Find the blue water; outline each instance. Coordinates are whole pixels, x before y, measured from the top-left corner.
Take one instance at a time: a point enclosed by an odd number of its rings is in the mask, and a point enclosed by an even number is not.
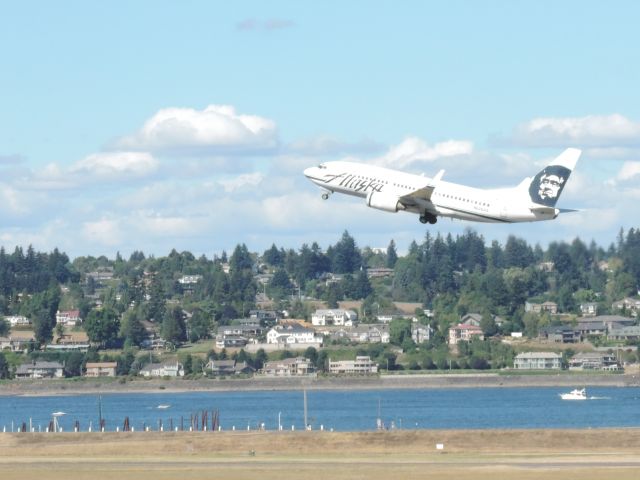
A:
[[[333,429],[337,431],[366,431],[375,429],[379,410],[385,425],[405,429],[499,429],[634,427],[640,426],[640,388],[589,388],[587,401],[562,401],[558,395],[568,388],[539,387],[535,388],[478,388],[409,390],[307,391],[308,419],[313,428]],[[160,419],[167,430],[172,418],[174,427],[179,426],[181,415],[187,429],[191,415],[206,411],[219,410],[220,424],[224,430],[256,429],[262,422],[267,430],[277,430],[279,416],[284,430],[303,429],[303,391],[256,391],[252,392],[211,392],[124,394],[107,394],[87,395],[26,397],[0,397],[0,428],[8,431],[30,421],[36,430],[46,428],[53,412],[66,412],[58,421],[65,431],[71,431],[76,420],[80,422],[81,431],[87,430],[91,421],[94,431],[98,424],[100,403],[107,431],[116,431],[127,415],[136,431],[146,426],[156,430]],[[165,409],[159,409],[158,405],[170,405]]]

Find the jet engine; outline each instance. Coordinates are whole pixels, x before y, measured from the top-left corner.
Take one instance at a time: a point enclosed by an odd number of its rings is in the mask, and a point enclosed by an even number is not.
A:
[[[367,206],[373,208],[385,211],[394,213],[405,209],[404,205],[399,202],[399,197],[395,195],[390,195],[385,193],[372,191],[367,194],[366,201]]]

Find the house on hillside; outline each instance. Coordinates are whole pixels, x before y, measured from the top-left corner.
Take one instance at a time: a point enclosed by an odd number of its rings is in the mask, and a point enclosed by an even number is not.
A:
[[[612,311],[624,311],[629,312],[632,316],[636,317],[640,309],[640,299],[636,299],[629,297],[623,299],[612,303]]]
[[[12,328],[15,327],[23,327],[30,326],[32,322],[31,321],[30,319],[25,316],[17,315],[13,315],[11,316],[6,316],[4,320],[8,321]]]
[[[22,352],[28,349],[31,344],[35,343],[34,338],[24,338],[4,337],[0,337],[0,351],[4,351],[7,350],[13,352]]]
[[[66,311],[57,311],[56,316],[56,323],[65,326],[74,326],[78,324],[82,323],[82,319],[80,316],[80,310],[68,310]]]
[[[341,309],[319,309],[313,314],[311,319],[314,326],[324,326],[328,325],[345,326],[353,326],[357,321],[358,316],[353,310]]]
[[[304,327],[296,323],[291,323],[284,325],[277,325],[267,332],[267,343],[272,344],[283,344],[287,345],[298,344],[317,344],[322,342],[322,338],[316,336],[315,330]]]
[[[433,335],[434,331],[430,325],[425,325],[417,323],[411,323],[411,336],[413,341],[417,344],[429,341]]]
[[[482,330],[478,326],[465,324],[459,324],[449,328],[449,345],[455,345],[461,341],[470,341],[474,337],[478,338],[483,341],[484,337]]]
[[[541,313],[547,312],[551,314],[558,314],[558,308],[557,303],[548,301],[541,303],[529,302],[525,302],[525,312],[529,312],[536,313],[540,314]]]
[[[580,333],[575,331],[572,327],[563,325],[558,326],[549,326],[544,328],[539,331],[539,339],[552,343],[576,343],[581,340]]]

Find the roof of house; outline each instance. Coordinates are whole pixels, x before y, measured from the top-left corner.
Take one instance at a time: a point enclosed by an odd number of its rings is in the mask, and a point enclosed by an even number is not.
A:
[[[559,359],[563,357],[561,354],[554,352],[522,352],[515,357],[518,359],[540,359],[555,358]]]
[[[117,362],[90,362],[86,363],[86,369],[95,368],[116,368],[117,366]]]

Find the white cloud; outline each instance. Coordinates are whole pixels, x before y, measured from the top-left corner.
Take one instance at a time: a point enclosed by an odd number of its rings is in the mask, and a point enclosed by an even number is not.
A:
[[[121,244],[123,237],[123,231],[118,220],[103,218],[96,221],[87,221],[82,224],[82,237],[89,242],[111,247],[115,247]]]
[[[640,175],[640,162],[636,161],[628,161],[623,164],[616,178],[620,181],[625,181],[630,180]]]
[[[364,139],[354,142],[348,142],[326,135],[319,135],[314,137],[294,141],[287,145],[284,150],[289,153],[317,156],[353,154],[371,154],[380,152],[385,148],[382,144],[369,139]]]
[[[507,142],[517,145],[543,147],[587,146],[596,147],[614,147],[619,148],[625,145],[638,145],[640,141],[640,123],[631,120],[620,114],[612,114],[610,115],[592,115],[581,117],[548,117],[536,118],[517,127]]]
[[[189,108],[163,108],[145,122],[142,128],[134,135],[123,137],[115,143],[118,149],[125,150],[156,151],[166,153],[213,154],[218,153],[242,153],[273,150],[278,145],[276,124],[271,120],[254,115],[237,114],[233,106],[208,105],[203,111]]]
[[[258,185],[263,181],[264,177],[263,173],[256,172],[240,175],[234,178],[222,180],[218,181],[224,188],[225,192],[230,193],[245,187],[254,187]]]
[[[84,174],[95,177],[116,178],[145,177],[154,172],[158,169],[159,163],[152,155],[146,152],[108,152],[106,153],[95,153],[77,162],[71,166],[70,171],[72,173]]]
[[[473,143],[468,141],[461,141],[453,140],[437,143],[431,146],[424,141],[416,137],[408,137],[399,144],[391,147],[385,155],[374,160],[375,164],[388,167],[401,169],[419,162],[432,162],[441,158],[462,155],[469,155],[473,150]]]

